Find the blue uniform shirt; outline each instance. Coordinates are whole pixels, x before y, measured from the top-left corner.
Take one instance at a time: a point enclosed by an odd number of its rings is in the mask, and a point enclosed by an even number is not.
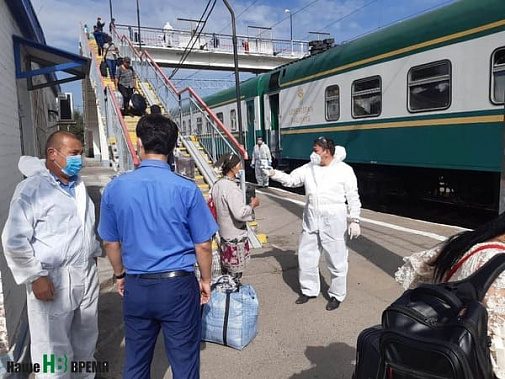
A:
[[[217,232],[218,227],[199,189],[195,183],[172,172],[168,164],[157,160],[144,160],[137,170],[117,177],[107,185],[102,198],[98,233],[105,242],[122,242],[122,258],[128,274],[154,273],[176,270],[192,271],[196,258],[194,245],[208,240]]]
[[[74,198],[75,198],[75,185],[78,179],[78,178],[77,174],[69,178],[69,180],[68,184],[63,183],[57,176],[52,173],[50,174],[54,177],[56,181],[64,191]]]

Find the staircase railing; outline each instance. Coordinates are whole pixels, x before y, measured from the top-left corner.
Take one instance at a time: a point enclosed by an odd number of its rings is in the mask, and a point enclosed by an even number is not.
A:
[[[120,36],[114,29],[113,36],[115,44],[119,47],[121,56],[130,56],[134,68],[141,81],[147,82],[158,95],[161,104],[178,125],[180,133],[184,140],[188,141],[189,136],[195,136],[214,164],[223,154],[233,152],[244,159],[248,158],[246,150],[236,139],[198,95],[189,86],[179,91],[167,77],[147,51],[139,52],[126,34]],[[182,128],[183,109],[188,109],[194,116],[197,112],[202,121],[193,128]]]
[[[101,134],[105,133],[114,168],[121,172],[132,171],[139,163],[138,159],[120,110],[113,88],[105,84],[99,70],[99,58],[91,47],[88,36],[81,27],[81,46],[83,55],[92,58],[92,63],[90,67],[89,79],[94,90],[98,114],[102,122],[99,122],[99,130],[101,125],[105,124],[105,130],[100,130]]]
[[[235,138],[199,96],[189,87],[179,91],[167,77],[147,51],[139,52],[126,35],[121,36],[113,29],[113,41],[119,48],[121,56],[130,56],[133,67],[141,81],[148,83],[157,94],[162,105],[178,125],[184,144],[193,155],[198,168],[203,173],[208,184],[213,185],[217,178],[215,171],[209,169],[208,162],[200,157],[196,158],[198,151],[190,136],[195,136],[198,142],[204,147],[207,154],[214,164],[223,154],[233,152],[244,160],[248,158],[246,149]],[[200,112],[202,119],[202,125],[200,129],[185,131],[181,129],[182,111],[187,102],[190,109]],[[261,243],[248,225],[248,237],[254,248],[261,247]],[[241,176],[240,184],[244,199],[246,190],[245,175]],[[205,119],[206,129],[202,126]]]

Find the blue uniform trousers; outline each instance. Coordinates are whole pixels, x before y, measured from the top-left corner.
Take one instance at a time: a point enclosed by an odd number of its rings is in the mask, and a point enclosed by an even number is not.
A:
[[[144,279],[131,276],[126,276],[123,307],[126,347],[126,360],[124,368],[123,379],[150,379],[150,368],[156,341],[160,330],[163,330],[166,355],[170,363],[174,379],[180,378],[189,379],[199,378],[201,327],[200,302],[200,293],[198,281],[194,275],[165,279]]]

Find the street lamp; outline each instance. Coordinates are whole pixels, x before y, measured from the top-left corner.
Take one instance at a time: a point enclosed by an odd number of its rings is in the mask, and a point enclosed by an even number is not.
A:
[[[237,109],[238,127],[239,131],[238,140],[239,144],[244,145],[244,140],[242,122],[242,116],[240,100],[240,83],[238,63],[238,57],[237,40],[236,29],[235,16],[234,12],[232,8],[227,0],[222,0],[230,13],[232,22],[232,39],[233,49],[234,67],[235,79],[236,97]],[[243,167],[245,167],[243,161],[242,163]]]
[[[139,0],[136,1],[137,9],[137,23],[138,31],[137,35],[138,38],[139,50],[142,50],[141,35],[140,11],[139,6]]]
[[[113,13],[112,0],[109,0],[110,15],[110,19],[111,21],[113,17]]]
[[[292,12],[289,10],[291,9],[285,9],[285,13],[288,13],[290,17],[290,32],[291,50],[291,54],[293,57],[294,53],[293,38],[293,31],[292,16]]]

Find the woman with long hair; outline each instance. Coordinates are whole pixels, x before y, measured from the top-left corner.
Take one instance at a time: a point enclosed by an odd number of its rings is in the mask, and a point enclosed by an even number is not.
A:
[[[415,287],[421,283],[436,283],[463,280],[478,269],[496,254],[505,253],[505,212],[503,214],[474,230],[462,232],[451,237],[443,243],[423,252],[416,253],[409,257],[404,258],[405,263],[395,274],[395,280],[406,289]],[[491,338],[491,355],[495,375],[500,379],[505,379],[505,271],[495,281],[488,291],[483,302],[488,312],[488,332]]]

